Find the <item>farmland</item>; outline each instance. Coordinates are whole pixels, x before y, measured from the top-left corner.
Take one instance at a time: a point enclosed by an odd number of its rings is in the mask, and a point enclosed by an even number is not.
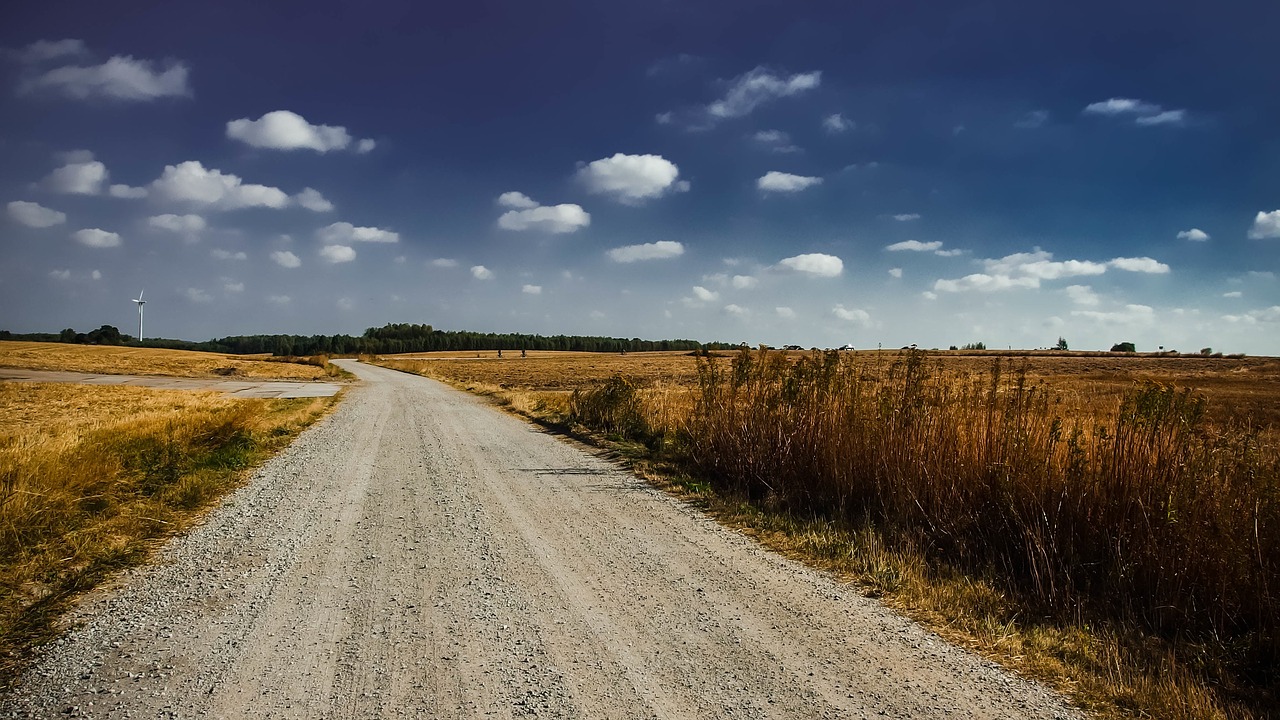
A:
[[[852,354],[750,353],[703,362],[681,354],[481,356],[458,354],[383,359],[385,365],[438,378],[496,399],[542,421],[591,432],[661,483],[692,497],[722,518],[789,552],[854,579],[948,635],[1069,692],[1082,704],[1111,715],[1141,712],[1163,717],[1249,717],[1275,703],[1274,662],[1280,643],[1275,587],[1280,583],[1280,496],[1277,492],[1280,362],[1267,358],[961,354],[897,352]]]
[[[189,377],[227,377],[282,380],[320,380],[342,375],[337,368],[328,364],[325,357],[289,359],[254,356],[250,357],[181,350],[12,341],[0,341],[0,367],[113,374],[154,375]]]

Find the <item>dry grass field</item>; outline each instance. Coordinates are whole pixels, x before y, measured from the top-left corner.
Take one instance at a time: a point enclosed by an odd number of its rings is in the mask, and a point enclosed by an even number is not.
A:
[[[774,547],[854,580],[943,634],[1071,694],[1081,705],[1110,717],[1227,718],[1268,717],[1277,705],[1280,613],[1280,365],[1277,359],[1036,354],[1028,355],[887,352],[727,354],[710,364],[681,353],[611,355],[458,353],[381,358],[380,364],[429,376],[489,396],[530,417],[591,433],[650,476]]]
[[[8,341],[0,341],[0,367],[132,375],[158,375],[184,377],[225,377],[282,380],[314,380],[329,379],[341,373],[336,367],[327,363],[327,358],[301,359],[295,362],[180,350]]]
[[[145,560],[155,540],[188,527],[212,502],[239,483],[248,469],[288,442],[335,403],[335,398],[288,400],[234,399],[220,393],[54,383],[0,383],[0,678],[22,661],[26,649],[50,636],[60,613],[77,593],[89,589],[116,570]],[[171,372],[193,366],[179,360],[162,366]],[[137,362],[136,356],[128,369],[158,368],[155,362]]]

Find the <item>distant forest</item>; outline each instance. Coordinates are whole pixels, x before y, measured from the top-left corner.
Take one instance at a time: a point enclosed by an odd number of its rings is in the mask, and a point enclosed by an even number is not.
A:
[[[603,352],[687,351],[700,349],[721,350],[736,347],[725,343],[702,343],[692,340],[643,340],[594,336],[538,335],[436,330],[431,325],[396,323],[368,329],[360,336],[343,335],[266,335],[232,336],[201,342],[155,338],[148,338],[140,343],[109,324],[85,334],[69,329],[56,333],[36,333],[22,334],[0,331],[0,340],[13,340],[135,346],[243,354],[269,353],[278,356],[303,356],[325,354],[386,354],[437,351],[508,350],[545,350]]]

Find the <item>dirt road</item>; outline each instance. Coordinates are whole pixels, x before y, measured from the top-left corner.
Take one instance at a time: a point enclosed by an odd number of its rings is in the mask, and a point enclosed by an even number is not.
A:
[[[756,546],[596,457],[438,383],[393,371],[347,363],[363,379],[336,414],[306,432],[193,533],[170,544],[154,565],[134,572],[80,610],[81,627],[47,650],[16,691],[0,700],[0,716],[365,718],[370,717],[793,718],[1076,717],[1059,699],[937,639],[849,588]]]

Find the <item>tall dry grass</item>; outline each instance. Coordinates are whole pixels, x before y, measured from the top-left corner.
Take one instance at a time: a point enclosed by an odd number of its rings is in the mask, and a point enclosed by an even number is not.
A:
[[[192,393],[127,387],[0,383],[0,515],[0,671],[17,660],[26,646],[46,636],[57,613],[74,593],[90,587],[115,569],[138,562],[149,551],[151,539],[185,528],[203,507],[238,483],[242,471],[288,440],[330,406],[331,399],[281,400],[236,400],[217,393]]]
[[[1273,435],[1249,423],[1206,423],[1204,399],[1186,390],[1150,383],[1135,386],[1110,406],[1078,406],[996,357],[985,374],[950,373],[914,351],[883,363],[836,353],[815,354],[795,360],[776,353],[744,351],[731,361],[699,360],[697,388],[682,412],[677,401],[620,377],[573,394],[569,416],[583,425],[667,448],[690,473],[732,496],[797,517],[873,531],[878,542],[983,580],[1031,614],[1108,633],[1140,633],[1174,649],[1166,664],[1188,666],[1229,699],[1243,697],[1246,706],[1262,707],[1276,698],[1280,647],[1280,455]]]

